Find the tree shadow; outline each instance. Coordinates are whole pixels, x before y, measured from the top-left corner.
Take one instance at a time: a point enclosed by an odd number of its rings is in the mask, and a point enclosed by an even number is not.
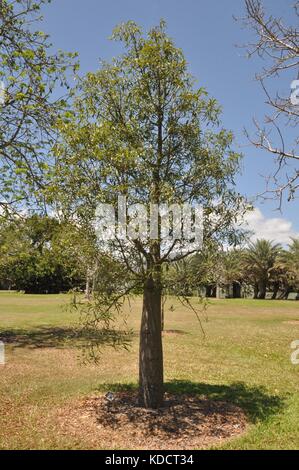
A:
[[[280,412],[285,406],[286,397],[282,397],[269,394],[265,388],[261,386],[249,386],[242,382],[236,382],[229,384],[215,384],[201,383],[184,380],[173,380],[165,384],[165,391],[170,394],[196,396],[202,400],[206,400],[212,402],[222,402],[237,406],[242,409],[250,423],[255,423],[259,421],[264,421],[268,419],[272,416]],[[97,388],[98,391],[103,392],[109,390],[113,392],[136,391],[137,387],[136,383],[120,384],[112,384],[104,383]]]
[[[71,341],[75,336],[74,330],[72,328],[64,327],[44,327],[33,329],[12,329],[0,330],[0,339],[6,344],[10,344],[14,348],[29,348],[33,349],[40,348],[61,348],[65,347],[67,342]]]
[[[166,389],[170,392],[203,395],[207,398],[213,400],[219,400],[229,402],[243,409],[250,421],[254,423],[258,421],[262,421],[266,420],[271,416],[281,411],[285,405],[286,398],[269,394],[264,386],[249,386],[242,382],[235,382],[228,385],[222,384],[221,385],[215,384],[199,383],[188,381],[173,380],[166,385]]]
[[[31,349],[48,348],[53,348],[62,349],[68,347],[77,347],[84,346],[85,343],[105,344],[116,338],[117,333],[121,338],[121,335],[127,335],[130,340],[131,336],[128,332],[126,332],[111,330],[93,330],[95,331],[81,329],[70,327],[45,327],[36,328],[31,330],[27,329],[12,329],[0,330],[0,340],[14,348],[27,348]]]

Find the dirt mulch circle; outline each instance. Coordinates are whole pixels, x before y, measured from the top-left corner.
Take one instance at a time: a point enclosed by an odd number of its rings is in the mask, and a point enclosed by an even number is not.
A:
[[[72,408],[72,412],[65,413],[62,426],[65,434],[71,434],[79,437],[83,436],[89,448],[117,449],[153,449],[157,450],[170,449],[183,450],[201,448],[222,443],[225,440],[243,433],[246,427],[246,417],[243,411],[237,406],[224,402],[208,400],[208,399],[191,395],[184,395],[166,394],[164,406],[157,410],[148,410],[138,406],[136,392],[119,392],[114,394],[114,401],[109,403],[104,396],[94,396],[83,400],[78,407]]]

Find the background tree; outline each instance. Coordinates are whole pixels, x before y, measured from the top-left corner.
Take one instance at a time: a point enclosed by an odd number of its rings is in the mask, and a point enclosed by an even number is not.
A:
[[[266,103],[270,109],[270,113],[265,116],[264,124],[255,121],[256,131],[256,137],[248,136],[252,143],[259,148],[271,153],[275,158],[277,165],[273,178],[269,178],[267,190],[278,197],[281,206],[283,195],[286,191],[289,200],[293,198],[299,185],[298,181],[299,175],[298,167],[299,153],[298,145],[299,103],[298,97],[299,81],[298,69],[299,65],[299,31],[298,27],[299,11],[299,1],[295,2],[293,8],[293,24],[288,24],[281,18],[266,13],[261,0],[245,0],[246,13],[245,24],[254,32],[256,40],[248,46],[248,56],[257,55],[263,59],[263,69],[256,77],[260,82],[266,96]],[[278,92],[280,87],[277,83],[277,93],[270,91],[274,88],[273,84],[268,88],[267,79],[284,79],[284,93]],[[291,99],[291,92],[297,101]],[[275,187],[269,186],[274,181]],[[293,87],[291,91],[291,84],[295,80]],[[284,176],[282,173],[282,169],[286,170]],[[293,172],[289,173],[290,167]]]
[[[243,257],[243,250],[239,249],[231,249],[233,250],[221,251],[219,254],[216,266],[214,268],[215,277],[216,285],[220,286],[226,289],[227,295],[229,298],[231,295],[240,296],[241,290],[241,286],[244,280],[244,266],[242,261]],[[233,292],[230,290],[233,289]]]
[[[298,291],[299,287],[299,239],[292,239],[292,243],[288,245],[288,250],[282,250],[279,254],[276,260],[274,267],[274,272],[276,275],[278,288],[277,291],[280,290],[280,298],[287,298],[289,293],[293,290]]]
[[[0,282],[2,287],[12,289],[21,290],[27,293],[57,293],[74,288],[82,288],[84,284],[87,263],[89,262],[90,245],[86,249],[76,227],[60,223],[57,219],[35,215],[30,217],[6,221],[2,219],[0,230]],[[84,241],[85,245],[89,242],[85,235]],[[86,260],[84,265],[82,259]]]
[[[82,280],[85,279],[85,295],[89,299],[95,286],[96,281],[99,276],[99,269],[101,254],[97,246],[94,233],[83,230],[76,224],[68,222],[62,219],[60,222],[59,229],[53,241],[53,248],[57,257],[68,273],[71,279],[77,280],[77,282],[72,284],[71,288],[75,289],[82,286]]]
[[[254,289],[254,298],[265,299],[267,288],[269,284],[271,272],[275,264],[277,257],[281,250],[281,246],[278,244],[274,244],[268,240],[260,239],[250,245],[248,249],[245,252],[243,258],[245,276]]]
[[[203,88],[195,88],[182,52],[166,34],[163,21],[145,35],[134,22],[120,25],[114,32],[112,38],[123,41],[125,52],[110,63],[102,63],[100,70],[86,75],[75,92],[73,118],[68,122],[61,121],[59,129],[62,136],[62,143],[56,146],[56,185],[50,196],[59,200],[65,214],[76,219],[81,225],[90,227],[98,202],[112,203],[117,208],[117,195],[126,196],[129,205],[139,203],[147,205],[165,203],[198,203],[204,207],[205,239],[232,240],[236,233],[234,224],[244,208],[243,199],[234,191],[234,175],[238,170],[240,156],[232,150],[233,135],[219,126],[219,107]],[[163,398],[163,362],[161,328],[161,303],[163,288],[162,266],[181,260],[197,250],[188,240],[175,239],[165,247],[161,233],[161,218],[159,217],[154,239],[131,235],[125,241],[118,236],[104,246],[114,279],[111,284],[111,275],[101,277],[101,282],[94,300],[94,308],[88,308],[94,326],[100,327],[113,313],[115,306],[120,309],[120,300],[132,290],[139,289],[144,293],[140,335],[139,380],[140,403],[145,406],[155,408],[161,405]]]
[[[4,83],[3,94],[0,105],[0,203],[2,215],[17,207],[24,207],[25,201],[28,202],[35,198],[40,202],[43,202],[41,190],[44,184],[44,175],[48,166],[49,154],[47,150],[53,143],[56,137],[53,124],[58,115],[65,109],[65,100],[54,96],[53,91],[58,87],[66,85],[65,74],[73,59],[74,54],[54,53],[50,51],[51,44],[47,35],[35,28],[40,18],[40,7],[49,0],[0,0],[0,80]]]
[[[291,276],[292,280],[293,278],[295,285],[296,283],[298,288],[299,270],[299,240],[297,239],[292,239],[292,243],[288,245],[288,249],[283,252],[279,258],[279,262],[282,262],[286,270],[291,274]]]

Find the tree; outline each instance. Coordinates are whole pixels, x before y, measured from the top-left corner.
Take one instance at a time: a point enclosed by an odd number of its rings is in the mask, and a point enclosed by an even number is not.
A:
[[[292,239],[292,243],[288,245],[288,250],[282,250],[276,260],[274,267],[274,271],[276,274],[277,279],[277,283],[281,292],[280,298],[287,298],[289,293],[292,289],[297,290],[299,289],[299,239]]]
[[[58,115],[65,111],[65,99],[54,97],[53,91],[58,87],[66,85],[65,73],[72,62],[75,54],[54,53],[50,52],[51,45],[48,36],[34,27],[39,20],[39,9],[49,0],[0,0],[0,71],[1,91],[0,114],[0,205],[2,215],[18,207],[24,208],[25,202],[31,201],[36,198],[39,202],[43,202],[42,191],[44,184],[44,175],[47,170],[49,156],[47,149],[52,145],[56,138],[53,124]]]
[[[293,238],[292,243],[288,245],[288,250],[283,252],[279,258],[279,261],[283,263],[286,269],[290,274],[290,278],[293,280],[293,284],[297,285],[297,289],[298,287],[299,275],[299,240]]]
[[[86,245],[90,241],[85,239],[83,244],[76,227],[61,223],[56,219],[36,215],[26,218],[17,218],[12,221],[2,221],[0,229],[0,282],[3,287],[22,290],[26,293],[58,293],[62,291],[67,291],[72,288],[81,288],[84,282],[86,268],[83,263],[83,259],[86,254]]]
[[[254,287],[254,298],[264,299],[266,295],[266,291],[269,284],[271,272],[274,266],[276,260],[281,250],[281,246],[278,244],[274,244],[268,240],[260,239],[250,245],[248,249],[245,251],[243,259],[245,273],[245,277],[249,280],[250,284]]]
[[[214,273],[216,285],[226,288],[227,294],[229,298],[232,295],[236,296],[240,296],[241,289],[241,285],[244,280],[244,269],[242,261],[243,255],[244,252],[240,249],[232,249],[234,250],[221,251],[218,255],[216,270],[214,266]],[[231,288],[233,289],[233,293],[231,293]]]
[[[256,39],[253,43],[248,45],[248,56],[257,55],[263,59],[264,66],[262,72],[256,75],[261,84],[266,96],[266,104],[270,107],[271,113],[266,115],[264,124],[262,126],[255,120],[256,136],[251,138],[247,132],[248,137],[255,146],[272,154],[276,158],[277,168],[273,178],[269,178],[270,184],[274,178],[275,187],[267,186],[267,190],[279,198],[279,205],[281,206],[285,191],[289,200],[294,197],[299,185],[298,181],[299,173],[297,165],[299,158],[298,142],[299,104],[298,94],[299,84],[298,68],[299,64],[299,31],[298,27],[299,11],[299,5],[296,1],[293,7],[294,24],[287,25],[283,18],[267,15],[260,0],[245,0],[246,13],[245,24],[254,32]],[[266,85],[268,79],[276,79],[283,77],[285,83],[289,84],[287,94],[272,93]],[[280,178],[282,168],[287,171],[284,178]],[[288,174],[288,167],[290,163],[294,173]]]
[[[100,254],[96,244],[96,240],[93,234],[84,230],[84,231],[76,224],[61,220],[59,225],[59,229],[52,241],[52,247],[59,262],[64,268],[67,273],[70,280],[71,288],[75,289],[81,287],[83,278],[85,281],[85,289],[86,297],[89,298],[95,282],[96,278],[99,274],[97,268],[100,262]]]
[[[204,209],[204,239],[232,240],[236,233],[235,223],[240,213],[245,209],[242,197],[234,191],[234,175],[238,171],[240,156],[232,150],[233,134],[218,126],[220,110],[215,100],[209,97],[203,88],[196,89],[192,78],[187,71],[187,64],[182,52],[165,33],[165,25],[162,20],[159,26],[151,29],[146,36],[134,22],[124,23],[114,30],[113,39],[123,41],[125,52],[110,63],[102,63],[99,71],[87,74],[74,92],[73,118],[66,122],[62,120],[59,129],[63,140],[55,147],[56,161],[56,181],[50,197],[59,201],[58,207],[83,226],[90,227],[98,203],[110,203],[117,208],[118,195],[125,196],[129,205],[143,203],[148,209],[151,203],[155,208],[162,203],[201,204]],[[163,362],[161,328],[161,301],[163,289],[162,265],[173,263],[199,250],[188,240],[175,239],[168,245],[163,242],[160,213],[154,238],[131,234],[123,240],[119,234],[102,247],[108,259],[94,299],[94,309],[89,307],[94,327],[111,318],[115,307],[120,309],[120,300],[133,290],[140,289],[143,293],[143,303],[140,336],[139,377],[139,401],[144,407],[158,408],[163,401]],[[134,218],[131,212],[126,220],[131,223]]]

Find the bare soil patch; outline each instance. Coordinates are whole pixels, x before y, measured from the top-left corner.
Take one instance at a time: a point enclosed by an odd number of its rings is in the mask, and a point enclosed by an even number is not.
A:
[[[299,320],[290,320],[288,321],[283,321],[283,323],[292,325],[296,325],[299,326]]]
[[[246,417],[242,409],[226,402],[208,400],[208,399],[192,395],[183,395],[167,394],[164,406],[157,410],[148,410],[138,406],[137,392],[116,392],[113,402],[108,402],[104,396],[95,396],[84,399],[80,404],[71,410],[65,411],[60,417],[63,421],[60,426],[66,434],[83,437],[89,447],[107,449],[115,448],[122,449],[176,449],[180,450],[202,448],[220,443],[227,439],[241,434],[246,429]]]
[[[162,334],[163,336],[168,335],[185,335],[188,333],[182,330],[172,329],[166,329],[168,330],[163,330]]]

